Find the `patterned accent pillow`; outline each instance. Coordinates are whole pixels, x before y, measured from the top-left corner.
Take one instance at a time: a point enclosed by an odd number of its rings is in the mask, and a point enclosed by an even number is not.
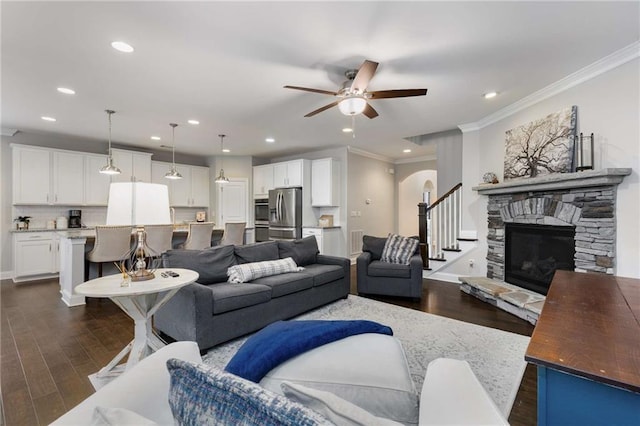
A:
[[[282,259],[258,262],[242,264],[229,267],[227,271],[228,281],[232,283],[244,283],[262,277],[300,271],[304,270],[303,266],[299,268],[292,258],[288,257],[289,258]]]
[[[419,241],[414,238],[405,237],[395,234],[389,234],[383,250],[382,255],[380,260],[384,262],[409,265],[409,260],[413,255],[418,247]]]
[[[169,402],[176,424],[183,425],[246,425],[303,426],[334,425],[330,421],[310,409],[264,389],[258,385],[216,368],[202,364],[194,364],[176,359],[171,359],[166,362],[170,377]]]

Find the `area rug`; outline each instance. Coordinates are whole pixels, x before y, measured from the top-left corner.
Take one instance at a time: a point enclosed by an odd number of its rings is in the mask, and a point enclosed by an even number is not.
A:
[[[486,390],[505,417],[509,415],[526,366],[524,355],[529,341],[529,337],[446,318],[356,296],[350,294],[347,299],[341,300],[297,317],[295,319],[318,319],[341,320],[366,319],[390,326],[394,332],[394,336],[401,341],[406,354],[411,374],[418,392],[420,392],[428,363],[436,358],[443,357],[466,360]],[[204,363],[223,368],[247,338],[243,337],[218,346],[210,350],[204,357]]]

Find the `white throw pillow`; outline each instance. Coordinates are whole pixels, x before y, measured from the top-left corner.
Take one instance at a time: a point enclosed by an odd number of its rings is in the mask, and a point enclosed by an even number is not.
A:
[[[115,408],[96,406],[92,418],[91,426],[109,426],[113,425],[124,426],[156,426],[158,424],[130,410],[122,408]]]
[[[235,283],[242,283],[251,281],[258,278],[281,274],[305,270],[303,267],[298,267],[294,260],[290,257],[282,259],[263,261],[230,266],[227,271],[228,278],[228,282]]]
[[[321,391],[310,388],[289,382],[283,382],[280,387],[286,397],[307,407],[317,412],[338,426],[397,426],[402,424],[391,420],[375,416],[363,409],[329,392]]]

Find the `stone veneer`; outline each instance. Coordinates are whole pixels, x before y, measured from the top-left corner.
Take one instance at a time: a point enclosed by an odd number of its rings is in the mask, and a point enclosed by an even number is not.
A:
[[[554,175],[508,182],[503,184],[477,186],[472,188],[480,193],[489,195],[488,208],[488,232],[487,277],[500,280],[504,280],[504,246],[505,222],[520,223],[528,223],[563,226],[575,226],[575,271],[592,271],[613,274],[615,262],[616,230],[615,214],[616,200],[616,188],[625,176],[631,173],[631,169],[605,169],[598,171],[592,171]]]

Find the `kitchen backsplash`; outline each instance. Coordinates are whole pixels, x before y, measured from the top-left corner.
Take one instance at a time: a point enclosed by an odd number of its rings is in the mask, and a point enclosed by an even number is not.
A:
[[[14,206],[13,211],[13,217],[24,216],[31,216],[29,227],[33,229],[43,229],[47,228],[47,222],[54,220],[60,216],[68,217],[69,209],[78,209],[77,205],[73,207],[63,206]],[[85,207],[78,208],[82,211],[82,225],[89,227],[97,225],[104,225],[106,221],[107,207]],[[175,208],[175,220],[176,224],[186,223],[195,221],[196,212],[204,209],[201,208]],[[211,218],[207,217],[208,221]]]

